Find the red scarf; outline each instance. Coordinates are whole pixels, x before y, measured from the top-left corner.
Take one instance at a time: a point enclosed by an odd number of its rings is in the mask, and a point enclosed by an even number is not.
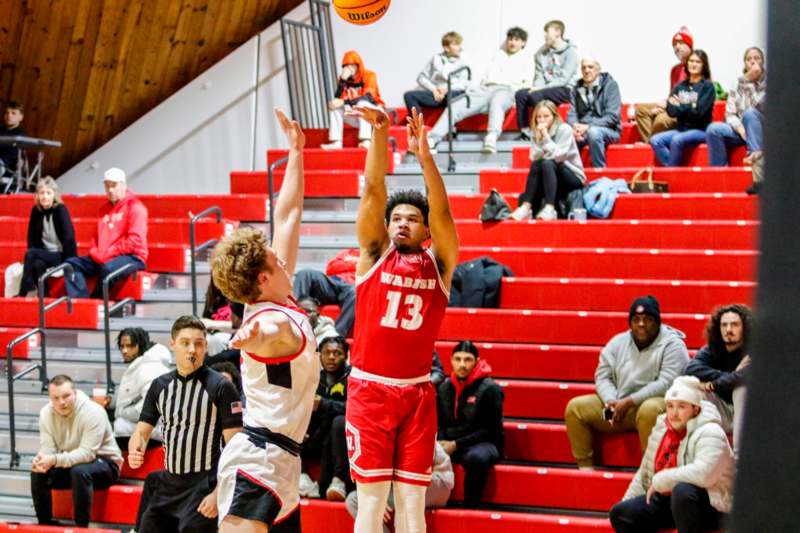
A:
[[[681,432],[675,431],[670,424],[668,419],[665,419],[667,430],[659,446],[655,459],[654,474],[665,469],[677,467],[677,463],[678,453],[681,441],[685,438],[687,431],[685,427]]]

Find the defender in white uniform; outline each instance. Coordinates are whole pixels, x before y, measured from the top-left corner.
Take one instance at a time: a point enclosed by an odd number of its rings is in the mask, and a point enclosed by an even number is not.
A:
[[[213,282],[230,300],[247,303],[242,325],[229,345],[242,351],[241,373],[246,400],[243,432],[234,437],[223,450],[218,469],[218,500],[220,532],[255,532],[273,531],[300,532],[299,494],[300,446],[309,423],[320,370],[314,334],[306,316],[295,304],[291,296],[291,277],[296,263],[304,188],[302,153],[304,137],[299,125],[276,109],[276,115],[286,135],[290,148],[285,176],[273,215],[275,229],[272,247],[268,246],[264,234],[252,228],[238,229],[216,247],[212,261]]]

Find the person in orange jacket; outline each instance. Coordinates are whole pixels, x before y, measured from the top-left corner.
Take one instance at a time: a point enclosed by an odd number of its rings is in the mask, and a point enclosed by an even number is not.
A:
[[[368,122],[360,118],[346,116],[347,111],[357,105],[382,108],[384,104],[380,96],[376,76],[374,72],[365,68],[361,56],[353,49],[344,54],[342,61],[342,70],[339,77],[334,97],[328,104],[330,120],[328,137],[330,142],[321,146],[325,149],[337,149],[342,148],[343,129],[345,122],[358,128],[359,147],[368,148],[370,143],[372,128]]]
[[[104,173],[104,185],[108,202],[102,205],[99,212],[96,232],[92,239],[90,250],[87,256],[72,257],[66,261],[74,267],[74,278],[65,275],[65,283],[67,294],[74,298],[86,298],[90,296],[85,276],[98,276],[98,281],[92,296],[101,296],[102,286],[101,280],[112,272],[127,264],[133,264],[136,270],[144,270],[148,256],[147,235],[147,209],[140,200],[127,189],[125,172],[118,168],[111,168]]]

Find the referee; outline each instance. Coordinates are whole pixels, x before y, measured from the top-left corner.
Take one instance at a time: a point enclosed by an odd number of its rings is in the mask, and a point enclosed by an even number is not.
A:
[[[149,474],[145,482],[147,497],[142,499],[137,530],[141,533],[169,531],[186,532],[217,532],[217,512],[216,479],[221,437],[227,442],[242,429],[242,406],[236,387],[220,374],[203,365],[207,348],[205,324],[195,316],[182,316],[172,326],[170,346],[176,357],[177,369],[154,380],[147,394],[138,424],[129,442],[129,465],[135,469],[142,465],[149,438],[157,422],[162,419],[166,469]]]

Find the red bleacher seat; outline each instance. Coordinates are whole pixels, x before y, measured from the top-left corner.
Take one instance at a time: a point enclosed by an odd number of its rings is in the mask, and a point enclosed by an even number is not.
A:
[[[502,279],[500,307],[506,309],[551,309],[557,305],[558,309],[571,310],[607,311],[623,309],[640,294],[651,294],[657,297],[662,309],[685,313],[703,309],[710,310],[721,302],[741,302],[752,306],[754,298],[755,282],[693,281],[600,279],[540,278],[511,277]]]
[[[50,310],[46,316],[46,323],[48,327],[57,328],[96,329],[100,318],[101,303],[97,300],[85,299],[74,299],[72,303],[72,313],[68,313],[67,307],[65,303]],[[37,298],[0,298],[0,324],[31,328],[39,325],[39,307]],[[46,299],[47,303],[52,302],[52,299]]]
[[[752,182],[752,173],[743,167],[718,167],[712,168],[690,167],[678,167],[674,168],[654,168],[654,180],[667,181],[670,193],[742,193]],[[480,191],[486,194],[494,188],[503,193],[518,195],[524,188],[528,169],[485,169],[480,171]],[[630,181],[634,173],[638,171],[639,167],[626,167],[628,168],[586,169],[586,175],[590,182],[600,177],[605,176],[614,179],[620,178]],[[510,205],[516,205],[516,201],[509,197]]]
[[[107,489],[95,490],[93,500],[91,516],[91,522],[127,524],[135,523],[143,486],[127,485],[114,485]],[[73,519],[72,493],[70,489],[57,489],[52,491],[53,511],[53,517],[57,519]]]
[[[679,193],[618,195],[610,219],[642,219],[717,220],[758,220],[758,197],[742,193]],[[449,202],[453,216],[457,219],[477,219],[487,195],[482,193],[470,193],[459,195],[450,195]],[[507,192],[504,196],[509,205],[516,206],[516,194]]]
[[[0,327],[0,349],[2,349],[2,356],[4,359],[7,354],[6,346],[14,339],[26,333],[31,328],[11,327]],[[39,345],[39,337],[35,335],[30,337],[25,341],[16,345],[12,352],[14,359],[28,359],[29,349],[37,348]]]
[[[152,272],[184,272],[188,266],[188,245],[172,244],[148,243],[149,253],[147,264],[147,269]],[[0,241],[0,264],[5,265],[15,262],[22,262],[28,244],[24,241]],[[89,250],[89,242],[78,242],[78,255],[87,255]]]
[[[122,451],[124,462],[120,473],[120,477],[126,479],[137,479],[144,480],[148,474],[154,471],[165,469],[165,452],[163,447],[157,447],[146,450],[143,464],[137,469],[132,469],[129,465],[127,460],[128,454],[127,450]]]
[[[346,148],[335,150],[325,150],[318,148],[305,148],[304,153],[304,170],[352,170],[363,171],[365,166],[367,150],[362,148]],[[288,155],[288,150],[270,149],[267,154],[267,166]],[[391,174],[394,170],[394,159],[390,151],[388,155],[387,173]]]
[[[305,170],[304,197],[358,197],[360,177],[364,170],[347,169],[349,170]],[[231,193],[268,193],[268,171],[234,171],[230,173]],[[282,169],[274,174],[274,191],[278,192],[282,184],[285,171]]]

